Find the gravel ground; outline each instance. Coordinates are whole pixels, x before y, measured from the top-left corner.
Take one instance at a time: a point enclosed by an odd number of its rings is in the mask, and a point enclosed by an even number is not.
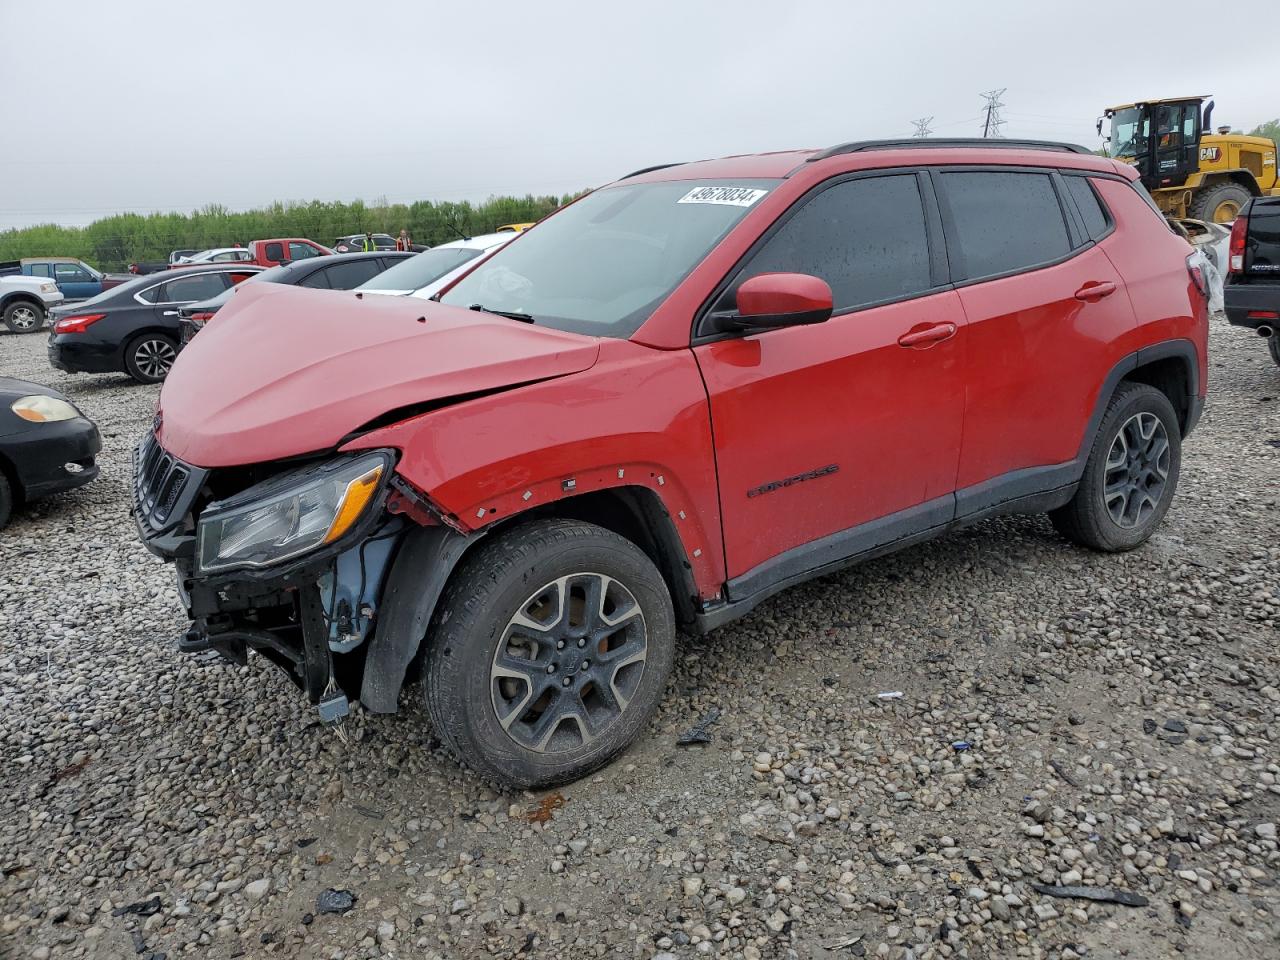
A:
[[[640,744],[602,774],[552,794],[497,795],[449,760],[418,713],[348,721],[345,741],[321,726],[285,678],[259,659],[245,670],[177,655],[172,645],[183,624],[169,569],[138,545],[127,510],[128,449],[147,424],[156,392],[118,377],[64,376],[47,368],[43,337],[0,336],[0,373],[54,383],[97,419],[106,435],[102,477],[89,487],[18,512],[0,545],[0,957],[662,957],[1155,957],[1274,958],[1280,955],[1280,759],[1274,741],[1280,716],[1280,376],[1259,341],[1214,319],[1211,403],[1186,451],[1179,496],[1156,538],[1128,556],[1098,556],[1067,546],[1042,518],[1005,518],[787,592],[738,623],[683,646],[665,706]],[[1135,906],[1047,895],[1042,885],[1141,895]],[[722,711],[709,746],[676,747],[677,735],[714,709]],[[320,913],[316,898],[330,888],[355,894],[349,913]]]

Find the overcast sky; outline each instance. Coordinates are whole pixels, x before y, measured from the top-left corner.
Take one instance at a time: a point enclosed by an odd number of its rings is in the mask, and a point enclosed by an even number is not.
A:
[[[1216,121],[1247,129],[1280,114],[1280,91],[1273,85],[1277,35],[1234,20],[1227,46],[1216,45],[1202,4],[1171,0],[1158,6],[1084,0],[1065,6],[1026,2],[723,2],[649,0],[641,4],[505,0],[470,3],[328,0],[241,3],[0,0],[0,228],[43,222],[81,224],[118,211],[189,210],[211,202],[241,209],[277,200],[482,199],[491,194],[564,193],[599,184],[653,163],[912,134],[911,119],[930,116],[937,136],[978,135],[983,91],[1005,87],[1005,135],[1072,140],[1096,148],[1095,120],[1104,106],[1140,98],[1213,93]]]

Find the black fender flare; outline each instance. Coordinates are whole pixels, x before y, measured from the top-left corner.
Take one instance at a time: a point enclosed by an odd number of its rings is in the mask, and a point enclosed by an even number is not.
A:
[[[413,527],[405,536],[387,579],[378,624],[367,651],[359,700],[364,708],[375,713],[395,713],[407,670],[425,637],[428,626],[445,585],[461,557],[484,533],[468,536],[444,526]]]

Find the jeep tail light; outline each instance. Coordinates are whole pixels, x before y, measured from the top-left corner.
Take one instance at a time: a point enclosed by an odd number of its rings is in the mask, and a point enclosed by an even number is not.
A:
[[[60,319],[55,323],[54,332],[58,334],[84,332],[86,328],[103,318],[106,314],[93,314],[77,315]]]
[[[1248,219],[1247,216],[1237,216],[1232,227],[1229,242],[1229,274],[1240,274],[1244,272],[1244,260]]]
[[[1208,298],[1208,288],[1202,267],[1196,261],[1197,255],[1195,254],[1187,258],[1186,264],[1188,272],[1193,283],[1200,294],[1204,297]]]

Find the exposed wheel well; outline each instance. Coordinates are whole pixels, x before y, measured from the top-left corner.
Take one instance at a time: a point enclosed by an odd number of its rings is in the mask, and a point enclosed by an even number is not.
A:
[[[1122,382],[1126,381],[1146,384],[1154,387],[1166,395],[1178,416],[1179,426],[1184,436],[1187,432],[1191,386],[1190,372],[1186,360],[1178,356],[1168,356],[1139,366],[1124,376]]]
[[[1247,170],[1234,170],[1227,172],[1207,176],[1202,183],[1201,189],[1209,189],[1225,183],[1234,183],[1249,191],[1254,196],[1261,196],[1261,190],[1253,174]]]
[[[699,604],[689,562],[670,516],[657,494],[645,487],[618,487],[569,497],[513,517],[508,524],[524,522],[537,517],[555,517],[592,523],[626,538],[643,550],[659,570],[671,594],[678,622],[682,625],[692,624]]]
[[[42,314],[45,313],[44,303],[37,297],[27,293],[14,293],[0,300],[0,311],[6,310],[13,304],[17,302],[22,302],[29,303],[39,309]]]

